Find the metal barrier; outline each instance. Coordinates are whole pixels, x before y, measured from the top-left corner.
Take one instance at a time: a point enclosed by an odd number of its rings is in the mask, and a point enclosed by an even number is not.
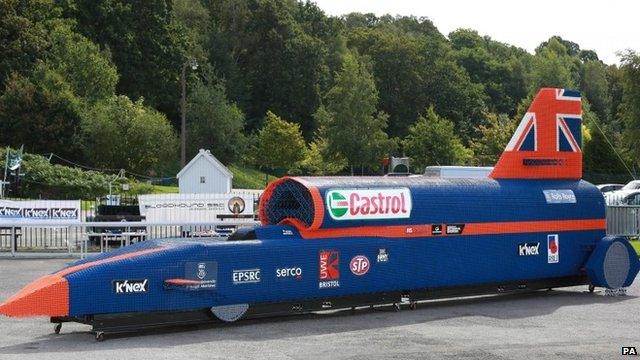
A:
[[[628,205],[610,205],[606,207],[607,229],[607,235],[616,235],[630,237],[636,237],[640,236],[640,206]]]
[[[131,243],[150,239],[203,237],[225,237],[237,227],[255,226],[258,222],[240,221],[226,221],[199,223],[163,223],[141,222],[61,222],[53,225],[49,222],[3,222],[0,226],[0,251],[15,253],[34,251],[63,252],[84,255],[89,252],[106,251],[112,246],[125,246]]]

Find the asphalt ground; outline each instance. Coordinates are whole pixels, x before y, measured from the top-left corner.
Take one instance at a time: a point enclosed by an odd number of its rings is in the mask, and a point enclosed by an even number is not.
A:
[[[0,359],[119,359],[367,359],[607,359],[626,358],[621,355],[621,346],[634,346],[640,351],[640,286],[637,281],[627,290],[627,296],[605,296],[604,291],[588,294],[586,286],[523,294],[468,298],[420,303],[416,310],[393,311],[391,307],[366,308],[278,318],[240,321],[233,324],[178,327],[119,336],[109,336],[104,342],[96,342],[87,325],[64,323],[61,334],[56,335],[47,318],[16,319],[0,317]],[[0,264],[0,296],[3,300],[37,277],[56,270],[69,260],[53,259],[1,259]]]

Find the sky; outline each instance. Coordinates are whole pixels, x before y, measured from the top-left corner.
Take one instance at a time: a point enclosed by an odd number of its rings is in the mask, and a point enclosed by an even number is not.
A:
[[[531,52],[541,43],[553,35],[558,35],[565,39],[578,43],[582,49],[590,49],[596,51],[601,60],[608,64],[619,64],[619,59],[615,52],[627,49],[640,50],[640,1],[634,0],[623,1],[619,0],[598,1],[550,0],[521,1],[515,0],[439,0],[435,1],[387,0],[312,0],[329,15],[341,15],[353,12],[399,15],[411,15],[430,18],[440,31],[445,35],[459,28],[471,28],[498,41],[521,47]]]

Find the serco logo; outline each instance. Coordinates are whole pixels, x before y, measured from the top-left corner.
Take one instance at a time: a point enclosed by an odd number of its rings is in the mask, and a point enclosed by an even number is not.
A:
[[[359,276],[365,275],[369,270],[370,268],[370,264],[369,260],[366,256],[362,255],[358,255],[354,257],[353,257],[350,263],[350,269],[353,274]]]
[[[276,269],[276,277],[279,278],[294,278],[298,280],[302,278],[302,269],[299,267],[293,267],[289,268],[280,268]]]
[[[384,189],[347,189],[331,190],[327,192],[326,197],[327,208],[330,215],[334,220],[384,219],[390,219],[409,218],[411,214],[412,205],[410,189],[406,188],[386,188]]]

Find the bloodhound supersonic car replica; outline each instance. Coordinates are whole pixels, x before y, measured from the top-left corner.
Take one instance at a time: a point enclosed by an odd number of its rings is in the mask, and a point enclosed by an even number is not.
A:
[[[239,230],[227,240],[185,239],[150,240],[75,262],[56,272],[37,279],[0,305],[0,313],[12,317],[48,316],[59,331],[61,322],[73,321],[92,325],[99,341],[106,332],[117,332],[166,324],[182,324],[209,321],[234,321],[240,318],[304,313],[322,310],[408,302],[412,309],[419,300],[583,285],[613,289],[630,286],[639,269],[638,257],[626,239],[606,236],[605,199],[595,186],[582,180],[581,103],[579,92],[545,87],[537,94],[489,178],[371,177],[284,177],[269,184],[261,197],[259,215],[263,225]]]

